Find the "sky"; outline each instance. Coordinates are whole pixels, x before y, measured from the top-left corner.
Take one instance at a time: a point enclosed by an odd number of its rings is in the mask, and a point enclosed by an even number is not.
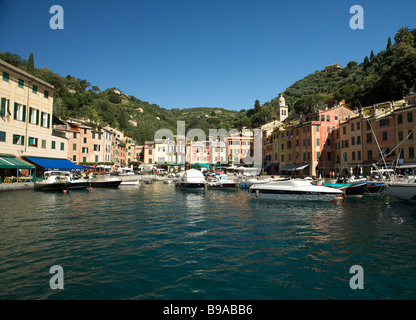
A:
[[[326,65],[338,63],[345,67],[349,61],[361,62],[373,50],[375,54],[385,49],[388,37],[393,38],[398,28],[405,26],[416,28],[416,1],[412,0],[335,0],[298,1],[257,0],[145,0],[126,1],[92,0],[39,0],[35,1],[11,0],[0,0],[0,51],[15,53],[26,59],[33,53],[36,68],[46,67],[62,76],[70,75],[87,81],[103,90],[115,87],[127,94],[164,108],[210,107],[237,110],[252,108],[256,99],[262,103],[270,101],[295,82],[318,70],[323,70]],[[349,13],[352,5],[360,5],[363,9],[364,29],[352,29],[349,22],[357,12]],[[51,29],[50,21],[55,15],[49,12],[52,5],[60,5],[63,9],[63,29]]]

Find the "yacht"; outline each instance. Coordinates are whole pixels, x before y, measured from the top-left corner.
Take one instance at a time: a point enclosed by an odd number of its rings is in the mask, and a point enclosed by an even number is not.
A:
[[[249,188],[249,193],[252,199],[261,199],[284,200],[307,201],[322,201],[326,200],[328,201],[334,199],[343,195],[343,191],[338,189],[317,185],[313,185],[311,180],[301,180],[294,179],[290,180],[273,181],[265,184],[255,184]]]
[[[101,175],[99,176],[94,176],[94,177],[90,179],[91,185],[91,187],[100,188],[115,188],[119,187],[122,181],[120,178]]]
[[[195,189],[204,188],[206,184],[205,178],[201,171],[194,169],[190,169],[186,171],[185,171],[177,181],[175,181],[175,187],[181,189]]]
[[[403,200],[412,203],[416,203],[416,183],[415,179],[410,179],[406,181],[396,181],[389,184],[385,190],[385,195],[401,200]]]
[[[48,191],[57,190],[80,189],[84,189],[88,187],[90,183],[88,180],[84,179],[80,176],[76,175],[72,175],[69,171],[46,171],[44,174],[44,180],[35,182],[34,186],[35,190],[43,190]]]
[[[207,182],[207,186],[208,188],[217,189],[232,189],[236,190],[239,185],[239,183],[226,175],[219,175],[221,176],[215,178],[214,180],[210,181]]]

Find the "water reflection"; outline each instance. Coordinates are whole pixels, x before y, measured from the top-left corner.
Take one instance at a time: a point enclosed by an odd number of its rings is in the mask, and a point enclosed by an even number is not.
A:
[[[136,189],[93,190],[89,192],[47,193],[27,191],[1,194],[2,210],[0,217],[0,278],[1,298],[24,298],[31,299],[57,297],[64,299],[139,298],[176,299],[247,299],[352,298],[348,283],[350,265],[362,264],[366,271],[366,278],[372,289],[359,293],[368,298],[415,296],[415,279],[412,275],[415,267],[416,217],[413,206],[383,198],[360,199],[335,202],[280,202],[251,200],[246,191],[205,190],[201,192],[186,192],[158,182],[151,185],[142,185]],[[48,292],[48,267],[54,264],[63,264],[68,276],[67,284],[70,289],[58,294]]]

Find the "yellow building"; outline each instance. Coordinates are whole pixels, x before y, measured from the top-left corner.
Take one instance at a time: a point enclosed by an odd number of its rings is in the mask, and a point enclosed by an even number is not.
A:
[[[136,162],[137,161],[135,149],[136,143],[133,138],[126,136],[124,138],[126,149],[125,153],[126,159],[125,163],[128,164],[132,162]]]
[[[59,132],[52,129],[53,103],[53,95],[56,91],[54,86],[9,64],[0,59],[0,99],[1,103],[0,108],[0,153],[17,156],[67,159],[68,141],[65,136]]]

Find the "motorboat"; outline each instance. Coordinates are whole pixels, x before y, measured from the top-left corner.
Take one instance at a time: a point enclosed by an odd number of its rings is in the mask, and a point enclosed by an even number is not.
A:
[[[368,182],[367,180],[365,191],[363,191],[367,194],[382,194],[388,185],[388,182],[378,181],[369,180]]]
[[[100,175],[102,176],[95,176],[91,179],[90,180],[92,189],[93,188],[117,188],[121,185],[122,179],[115,177],[106,176]]]
[[[239,182],[239,187],[242,189],[248,189],[252,186],[258,184],[264,184],[274,181],[269,178],[263,179],[262,179],[258,177],[249,177],[243,176]],[[287,180],[286,178],[285,180]]]
[[[332,200],[343,195],[343,191],[342,190],[320,185],[313,185],[311,180],[292,179],[288,180],[272,181],[265,184],[255,184],[249,188],[249,193],[252,199],[261,199],[284,200],[307,201],[327,201]]]
[[[186,171],[185,171],[175,183],[175,187],[181,189],[197,189],[204,188],[206,184],[205,178],[201,171],[194,169],[190,169]]]
[[[416,203],[416,183],[415,179],[410,179],[406,181],[397,181],[393,182],[386,187],[385,194],[386,195],[397,199],[406,201],[412,203]]]
[[[353,178],[351,178],[345,182],[343,181],[338,181],[335,183],[322,183],[323,186],[330,187],[336,189],[342,190],[345,196],[350,197],[363,197],[365,191],[367,186],[367,182],[366,179],[362,178],[357,179]]]
[[[69,176],[65,175],[52,174],[54,173],[48,171],[44,173],[44,180],[42,181],[36,181],[34,184],[34,189],[36,190],[49,191],[59,191],[68,190],[69,188],[70,180]]]
[[[219,175],[221,176],[215,178],[212,180],[207,182],[207,186],[208,188],[217,189],[232,189],[236,190],[239,186],[239,183],[226,175]]]
[[[35,182],[34,186],[35,190],[43,190],[48,191],[57,190],[59,191],[73,189],[83,189],[87,188],[90,184],[90,182],[79,175],[72,174],[68,171],[46,171],[44,174],[44,180]]]
[[[128,180],[122,180],[120,184],[120,187],[135,187],[140,185],[140,184],[139,180],[130,181]]]

